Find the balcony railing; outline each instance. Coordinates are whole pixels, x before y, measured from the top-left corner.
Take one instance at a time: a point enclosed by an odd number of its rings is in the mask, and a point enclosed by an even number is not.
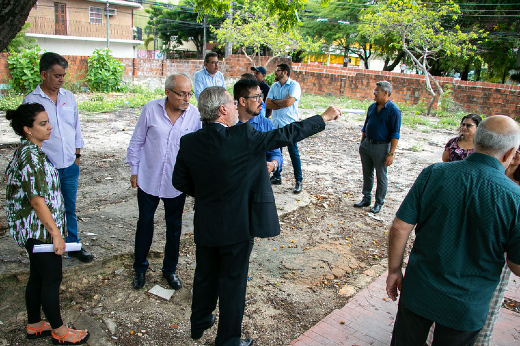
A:
[[[67,29],[66,36],[72,36],[106,38],[107,31],[106,28],[106,23],[101,25],[97,24],[91,24],[88,22],[83,21],[67,20]],[[29,17],[27,21],[31,24],[26,33],[32,33],[52,35],[56,35],[55,26],[55,22],[54,18],[38,17]],[[109,31],[110,39],[116,39],[133,40],[133,32],[132,27],[124,25],[109,24]]]

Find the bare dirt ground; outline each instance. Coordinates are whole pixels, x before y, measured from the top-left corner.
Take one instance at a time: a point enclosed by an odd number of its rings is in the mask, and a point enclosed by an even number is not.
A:
[[[387,201],[379,215],[368,213],[369,208],[358,209],[351,207],[361,196],[362,177],[358,149],[363,116],[345,113],[337,122],[328,123],[326,130],[299,143],[304,175],[304,193],[292,195],[294,181],[289,157],[284,150],[285,169],[283,175],[283,185],[274,187],[282,228],[280,237],[257,240],[251,258],[242,337],[252,337],[258,345],[286,345],[335,309],[343,307],[348,299],[386,269],[386,230],[406,193],[421,170],[429,164],[439,161],[444,145],[455,133],[450,130],[432,130],[425,127],[403,128],[394,164],[389,168],[389,184]],[[212,345],[216,334],[216,327],[205,332],[199,341],[191,341],[189,321],[193,272],[195,267],[192,220],[193,199],[187,199],[178,273],[184,286],[168,301],[147,293],[156,284],[168,287],[161,274],[164,233],[163,208],[159,207],[156,217],[156,229],[145,290],[132,289],[134,232],[137,219],[136,191],[130,188],[128,167],[125,161],[127,146],[139,114],[140,109],[122,109],[106,114],[82,115],[82,132],[86,143],[82,153],[77,209],[80,236],[85,247],[97,257],[93,263],[86,264],[64,257],[64,277],[60,296],[64,321],[75,328],[88,328],[92,334],[88,345]],[[26,345],[24,293],[28,272],[28,259],[24,249],[18,247],[5,228],[5,212],[0,212],[0,345]],[[0,117],[0,169],[4,170],[18,142],[2,113]],[[0,203],[4,209],[5,181],[2,174]],[[324,109],[302,111],[303,119]],[[30,341],[31,345],[49,345],[50,339],[39,341]]]

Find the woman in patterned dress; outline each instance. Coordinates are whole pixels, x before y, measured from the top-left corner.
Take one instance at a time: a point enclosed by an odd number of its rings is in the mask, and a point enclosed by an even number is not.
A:
[[[87,330],[75,330],[67,328],[62,322],[59,304],[59,289],[62,278],[62,255],[65,250],[64,236],[66,231],[65,220],[65,211],[59,183],[58,173],[41,149],[43,141],[49,139],[52,127],[49,123],[49,118],[42,105],[36,103],[22,105],[15,110],[7,111],[6,116],[16,134],[21,137],[21,141],[6,170],[7,179],[6,196],[6,210],[8,226],[11,234],[19,245],[26,248],[30,261],[30,272],[25,295],[28,323],[26,330],[28,340],[52,335],[54,344],[77,345],[85,343],[90,336]],[[53,252],[33,253],[33,247],[39,244],[53,244]],[[41,320],[41,309],[50,323]]]
[[[473,143],[476,130],[482,119],[479,115],[470,113],[463,117],[460,124],[460,135],[449,140],[442,155],[442,161],[445,162],[459,161],[464,159],[473,152],[474,145]]]

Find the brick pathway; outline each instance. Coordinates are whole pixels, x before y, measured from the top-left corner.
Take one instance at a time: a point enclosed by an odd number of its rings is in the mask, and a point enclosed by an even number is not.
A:
[[[393,323],[397,309],[397,303],[387,298],[385,290],[386,280],[386,273],[359,292],[341,309],[335,310],[312,328],[290,343],[291,346],[331,346],[338,345],[361,346],[388,346],[390,342]],[[520,314],[502,308],[494,330],[493,340],[496,346],[520,345]],[[520,301],[520,279],[512,274],[505,296],[516,301]]]

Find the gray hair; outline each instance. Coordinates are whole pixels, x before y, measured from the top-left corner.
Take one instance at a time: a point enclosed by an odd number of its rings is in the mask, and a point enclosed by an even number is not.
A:
[[[487,154],[499,159],[501,159],[506,152],[512,148],[517,148],[520,144],[520,127],[510,117],[500,115],[485,118],[477,128],[474,139],[475,147],[475,151]],[[503,124],[488,124],[490,121],[493,122],[499,121],[498,117],[504,117],[506,122]]]
[[[388,94],[388,96],[390,96],[392,92],[392,86],[390,82],[386,81],[380,81],[376,83],[376,86],[379,86],[381,90],[381,91],[389,93]]]
[[[215,52],[210,52],[206,54],[204,60],[205,63],[208,63],[210,58],[213,57],[217,57],[218,60],[218,54]]]
[[[186,78],[191,84],[191,81],[189,77],[186,74],[182,73],[175,73],[177,74],[173,74],[167,77],[165,81],[165,89],[173,90],[176,86],[176,84],[178,77],[182,76]]]
[[[227,93],[226,95],[227,90],[223,87],[219,86],[213,86],[205,89],[200,93],[198,101],[198,107],[200,114],[201,121],[205,123],[205,124],[213,122],[219,117],[219,107],[233,100]]]

